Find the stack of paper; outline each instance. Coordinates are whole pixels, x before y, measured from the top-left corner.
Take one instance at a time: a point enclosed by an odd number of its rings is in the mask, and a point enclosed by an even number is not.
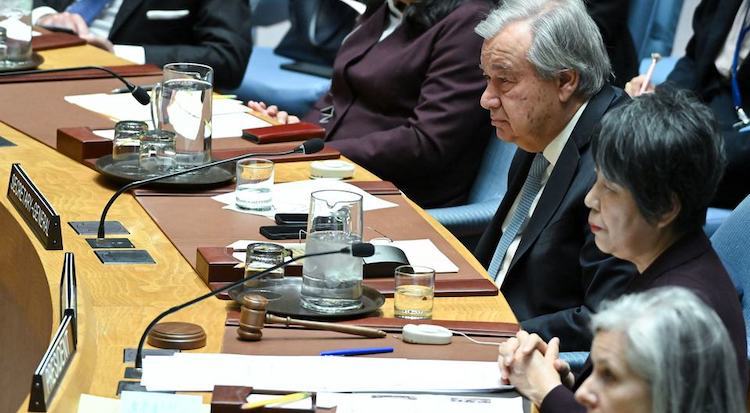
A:
[[[172,356],[149,356],[144,359],[141,384],[151,391],[211,391],[215,385],[249,386],[270,390],[296,391],[339,392],[449,392],[492,391],[510,388],[501,384],[498,366],[495,362],[425,360],[387,358],[322,357],[310,356],[253,356],[226,354],[178,353]]]
[[[101,114],[116,121],[125,120],[134,120],[145,121],[151,125],[151,106],[144,106],[138,103],[129,93],[111,94],[100,93],[95,94],[68,96],[63,98],[68,102],[79,106],[90,111]],[[248,113],[249,109],[241,101],[234,99],[214,99],[212,103],[212,138],[241,137],[243,129],[267,127],[269,123]],[[111,130],[94,132],[100,136],[111,139],[113,134]]]

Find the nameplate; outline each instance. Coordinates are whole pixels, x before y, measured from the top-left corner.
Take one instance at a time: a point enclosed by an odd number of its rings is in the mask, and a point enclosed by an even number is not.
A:
[[[77,284],[74,253],[66,252],[64,256],[64,262],[60,284],[60,318],[62,319],[68,314],[72,315],[72,321],[73,341],[77,346]]]
[[[7,196],[11,202],[47,250],[62,250],[63,246],[60,223],[60,218],[50,204],[26,174],[18,163],[13,163],[11,170]]]
[[[50,405],[56,390],[64,377],[64,375],[76,350],[76,346],[74,341],[73,322],[73,317],[72,313],[68,313],[63,318],[52,342],[45,353],[33,376],[28,410],[34,412],[46,412]]]

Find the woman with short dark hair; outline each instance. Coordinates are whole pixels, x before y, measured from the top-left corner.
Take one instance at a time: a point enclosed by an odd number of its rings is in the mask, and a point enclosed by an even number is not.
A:
[[[738,371],[743,389],[747,389],[748,373],[745,325],[737,293],[725,269],[702,230],[706,212],[724,168],[723,145],[711,112],[687,92],[660,91],[654,94],[643,95],[607,113],[602,120],[601,128],[591,141],[597,172],[597,179],[584,201],[590,209],[589,222],[597,247],[602,251],[631,262],[636,266],[638,273],[628,285],[627,292],[640,292],[663,286],[682,286],[694,292],[717,313],[729,333],[737,358]],[[574,412],[587,410],[573,400],[573,391],[592,372],[590,359],[574,383],[565,366],[557,357],[560,342],[556,338],[545,344],[538,336],[523,332],[500,346],[500,364],[503,377],[540,407],[541,412]],[[684,374],[676,371],[669,374]]]

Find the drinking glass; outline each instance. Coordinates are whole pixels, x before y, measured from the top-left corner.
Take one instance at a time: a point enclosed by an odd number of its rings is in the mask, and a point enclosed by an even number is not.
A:
[[[245,277],[263,272],[276,265],[283,263],[290,254],[288,250],[281,245],[272,243],[252,243],[247,246],[247,251],[245,263]],[[284,278],[284,268],[278,268],[260,278],[251,280],[245,282],[245,287],[261,287],[269,282]]]
[[[273,206],[272,197],[272,188],[274,181],[274,163],[266,159],[245,159],[237,162],[236,167],[236,205],[238,208],[256,211],[267,211],[271,210]]]
[[[363,262],[361,258],[346,254],[333,254],[323,256],[305,258],[303,265],[303,276],[301,292],[301,303],[303,307],[316,312],[332,314],[349,311],[361,307]],[[305,254],[339,250],[356,242],[361,242],[363,226],[362,196],[353,192],[332,190],[312,192],[308,220]]]
[[[212,99],[213,69],[209,66],[192,63],[173,63],[163,66],[163,81],[155,86],[152,102],[152,114],[156,114],[154,121],[157,128],[175,133],[176,155],[176,169],[185,169],[207,163],[211,161],[212,114]]]
[[[434,269],[428,267],[405,265],[396,268],[394,276],[395,282],[394,305],[394,314],[396,318],[415,319],[430,319],[432,315],[434,296],[435,273]]]
[[[113,146],[113,152],[112,157],[113,161],[132,160],[139,157],[141,137],[144,133],[148,131],[148,126],[146,122],[140,121],[131,121],[127,120],[117,122],[114,129]],[[133,166],[137,170],[137,162]]]
[[[32,0],[1,0],[0,5],[0,37],[0,67],[5,68],[12,68],[24,65],[31,60],[32,52],[31,42],[32,34],[31,20]]]
[[[142,170],[157,175],[163,174],[173,171],[175,164],[175,133],[158,129],[148,131],[142,134],[139,155],[139,163]]]

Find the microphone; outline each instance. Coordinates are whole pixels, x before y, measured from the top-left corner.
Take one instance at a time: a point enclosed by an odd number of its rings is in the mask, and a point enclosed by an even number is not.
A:
[[[291,260],[273,266],[259,273],[250,275],[237,281],[216,290],[211,291],[203,295],[182,304],[172,307],[158,315],[146,328],[140,339],[137,349],[135,360],[135,368],[142,369],[142,355],[143,347],[149,332],[157,323],[165,317],[187,307],[240,285],[246,282],[270,273],[275,270],[286,266],[301,259],[319,256],[342,253],[343,254],[350,254],[355,257],[368,257],[374,255],[374,246],[369,243],[354,243],[349,247],[345,247],[338,250],[307,254],[292,258]]]
[[[247,158],[258,156],[274,156],[287,155],[295,153],[310,154],[318,152],[323,149],[324,144],[321,138],[314,138],[306,141],[296,148],[288,151],[272,153],[261,153],[245,154],[230,158],[216,161],[190,168],[142,180],[132,182],[124,186],[115,192],[103,209],[100,219],[97,235],[97,239],[101,239],[105,238],[105,231],[104,227],[107,212],[116,199],[123,193],[131,189],[137,188],[153,182],[194,172],[211,167],[238,161]]]
[[[76,71],[89,69],[100,70],[108,73],[122,82],[128,90],[139,103],[143,105],[150,105],[150,96],[145,90],[138,86],[133,84],[110,69],[100,66],[78,66],[80,67],[60,68],[55,69],[33,70],[19,71],[0,73],[0,77],[22,75],[28,75],[50,73]]]

